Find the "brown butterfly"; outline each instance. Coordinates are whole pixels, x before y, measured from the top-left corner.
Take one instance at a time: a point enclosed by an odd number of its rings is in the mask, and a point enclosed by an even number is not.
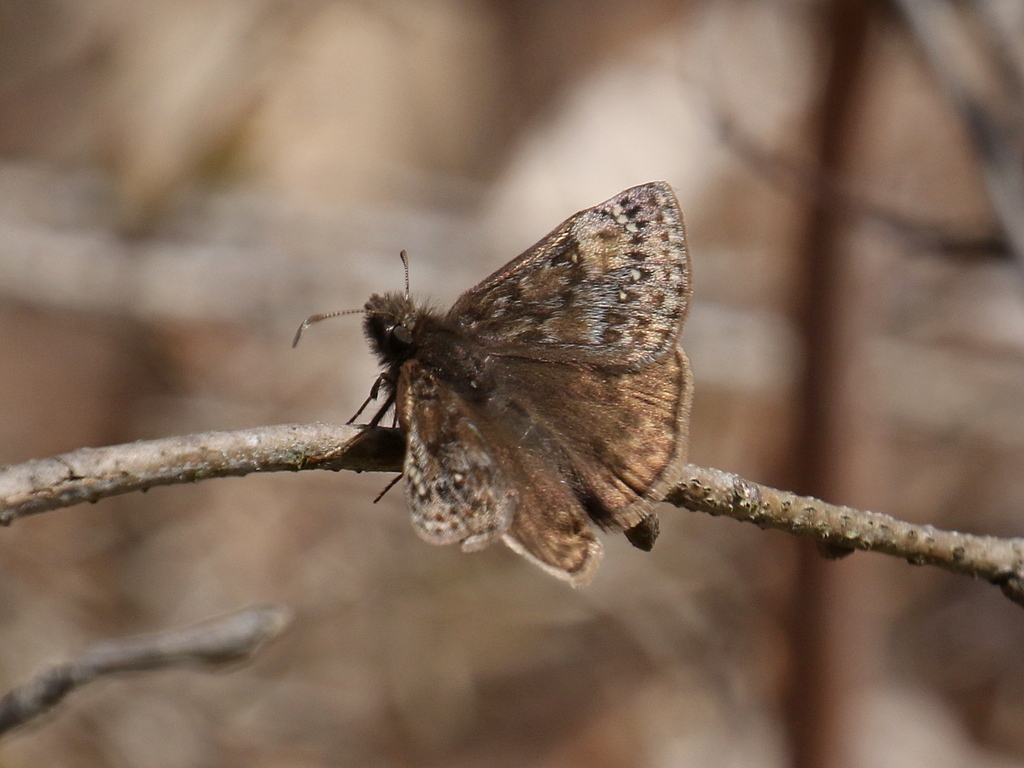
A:
[[[678,343],[692,291],[682,215],[670,185],[656,181],[626,190],[601,204],[577,213],[531,248],[460,297],[446,314],[415,306],[406,293],[373,294],[364,306],[364,331],[384,370],[372,394],[382,386],[388,398],[372,423],[377,423],[393,403],[407,444],[403,474],[414,527],[421,537],[434,544],[460,543],[466,552],[483,548],[498,539],[545,570],[578,586],[591,580],[603,550],[590,525],[623,532],[635,546],[649,551],[659,531],[655,506],[676,483],[685,462],[692,384],[688,360]]]

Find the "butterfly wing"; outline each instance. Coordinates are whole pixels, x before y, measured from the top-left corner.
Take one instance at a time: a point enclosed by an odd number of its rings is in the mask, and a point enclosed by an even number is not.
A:
[[[461,297],[447,317],[488,352],[498,385],[559,447],[566,460],[562,472],[595,522],[618,531],[647,526],[630,540],[647,549],[656,535],[656,518],[651,510],[678,478],[685,461],[692,382],[688,362],[678,344],[692,289],[682,216],[672,188],[661,181],[626,190],[602,204],[576,214],[526,252]]]
[[[448,319],[492,354],[553,362],[564,361],[582,365],[637,369],[655,360],[676,346],[691,294],[691,279],[682,216],[672,188],[664,182],[653,182],[627,190],[601,204],[572,216],[544,239],[460,297],[448,313]]]
[[[518,488],[517,511],[503,539],[509,547],[546,571],[577,586],[585,585],[591,581],[603,554],[602,546],[591,529],[586,511],[577,496],[555,469],[555,465],[543,459],[542,454],[520,445],[508,444],[507,458],[517,475],[529,479]]]
[[[589,528],[587,515],[581,504],[554,469],[541,455],[523,451],[512,439],[510,429],[501,427],[485,405],[471,404],[457,394],[454,387],[442,383],[431,370],[415,359],[402,365],[396,402],[401,426],[406,434],[407,446],[404,468],[407,496],[415,529],[426,541],[437,544],[461,543],[463,550],[481,549],[500,537],[517,552],[554,575],[580,585],[589,582],[602,555],[601,545]],[[513,482],[511,478],[529,478],[529,482]]]
[[[511,523],[515,507],[515,493],[468,405],[416,360],[411,360],[402,367],[398,385],[396,404],[400,424],[406,436],[407,445],[403,471],[414,527],[422,538],[433,544],[462,543],[464,550],[480,549],[503,535]]]
[[[678,349],[640,370],[619,372],[518,359],[497,359],[494,364],[499,387],[528,417],[547,442],[556,442],[562,459],[562,471],[590,518],[603,527],[625,531],[644,524],[655,527],[631,542],[649,550],[657,533],[653,508],[678,481],[686,461],[689,416],[692,399],[692,378],[686,355]]]

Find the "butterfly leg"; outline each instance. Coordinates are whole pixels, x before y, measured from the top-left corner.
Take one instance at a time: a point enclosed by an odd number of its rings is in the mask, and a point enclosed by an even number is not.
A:
[[[345,424],[349,425],[355,422],[355,421],[367,407],[371,401],[376,399],[384,375],[379,375],[372,386],[369,394],[362,404],[353,415]]]
[[[400,473],[392,479],[378,495],[374,498],[373,503],[376,504],[393,488],[404,475],[404,473]]]
[[[385,380],[384,374],[380,374],[377,378],[371,388],[369,395],[356,412],[346,423],[346,425],[353,424],[371,402],[377,399],[381,387]],[[376,426],[379,422],[387,410],[394,402],[394,395],[390,395],[383,407],[377,413],[370,422],[370,426]]]
[[[387,412],[395,404],[396,396],[394,392],[391,392],[381,407],[367,425],[371,427],[376,427]]]

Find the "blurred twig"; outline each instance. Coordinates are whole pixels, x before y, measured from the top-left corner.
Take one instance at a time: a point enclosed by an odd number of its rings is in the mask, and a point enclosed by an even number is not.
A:
[[[862,218],[883,226],[910,247],[949,256],[1009,258],[1009,245],[1001,231],[974,233],[962,232],[939,221],[929,221],[880,203],[849,189],[837,180],[812,169],[807,162],[773,152],[762,146],[725,115],[716,115],[716,128],[723,141],[737,157],[770,183],[792,195],[814,200],[818,205],[838,210],[845,216]]]
[[[84,448],[70,453],[0,469],[0,523],[7,524],[20,517],[155,486],[194,482],[201,479],[273,471],[317,469],[368,471],[400,471],[404,449],[402,434],[396,429],[316,424],[274,426],[226,432],[214,432],[92,449]],[[690,464],[686,476],[665,500],[677,506],[813,538],[833,554],[862,549],[900,557],[914,564],[930,564],[955,573],[982,578],[1001,587],[1009,598],[1024,606],[1024,539],[972,535],[912,524],[884,515],[826,503],[754,483],[731,473]]]
[[[977,151],[991,202],[1018,265],[1024,267],[1024,142],[1024,121],[1020,112],[1019,71],[1007,58],[998,38],[988,29],[983,40],[972,39],[971,31],[993,26],[984,16],[981,24],[972,26],[965,17],[966,11],[948,0],[896,0],[940,82],[961,117]]]
[[[55,666],[6,694],[0,701],[0,736],[25,724],[50,710],[71,692],[102,676],[125,672],[151,671],[178,666],[213,667],[249,659],[268,641],[279,635],[288,624],[289,614],[284,608],[269,606],[248,609],[183,629],[134,636],[95,644],[73,661]]]

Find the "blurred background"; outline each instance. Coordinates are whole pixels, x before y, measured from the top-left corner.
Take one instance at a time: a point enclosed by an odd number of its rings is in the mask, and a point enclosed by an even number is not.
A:
[[[376,371],[355,317],[318,325],[292,350],[294,328],[310,313],[360,307],[370,293],[403,287],[399,250],[409,250],[413,291],[443,306],[571,215],[632,185],[661,178],[675,186],[686,215],[697,291],[684,338],[697,378],[691,459],[760,481],[920,522],[997,535],[1021,535],[1024,494],[1024,6],[1015,0],[634,0],[0,0],[0,464],[128,440],[295,421],[346,421],[364,397]],[[183,625],[253,603],[284,602],[297,613],[291,630],[249,666],[224,675],[172,672],[108,680],[72,698],[57,716],[0,744],[0,768],[27,766],[405,766],[589,768],[696,766],[1024,766],[1024,614],[992,587],[872,554],[826,562],[805,541],[665,507],[660,542],[648,555],[613,537],[594,585],[576,592],[498,546],[474,555],[423,544],[412,531],[400,491],[371,505],[388,476],[306,472],[163,488],[27,519],[0,533],[0,689],[5,690],[100,639]]]

